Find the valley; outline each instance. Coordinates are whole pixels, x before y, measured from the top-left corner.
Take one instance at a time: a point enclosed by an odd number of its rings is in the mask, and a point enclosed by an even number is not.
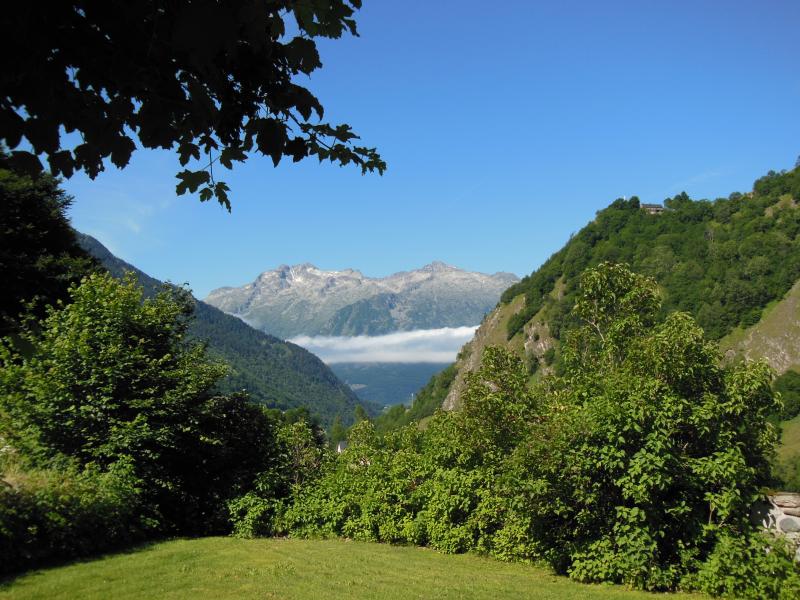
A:
[[[332,363],[330,367],[340,380],[349,385],[360,399],[385,407],[402,403],[411,407],[414,397],[433,376],[447,367],[450,363]]]
[[[798,81],[800,2],[452,2],[140,0],[5,3],[0,23],[4,61],[0,134],[0,600],[281,599],[680,599],[797,600],[800,596],[800,92]]]

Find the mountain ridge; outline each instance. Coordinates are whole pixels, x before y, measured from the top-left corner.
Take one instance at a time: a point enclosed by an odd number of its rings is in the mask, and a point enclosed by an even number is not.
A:
[[[400,272],[377,278],[367,277],[360,271],[352,268],[332,271],[322,270],[310,263],[283,265],[261,273],[250,283],[236,287],[227,286],[212,290],[205,299],[207,303],[239,318],[259,329],[280,337],[289,338],[301,335],[378,335],[397,331],[477,324],[496,303],[502,291],[520,279],[515,274],[501,272],[489,274],[466,271],[440,261],[434,261],[418,269]]]

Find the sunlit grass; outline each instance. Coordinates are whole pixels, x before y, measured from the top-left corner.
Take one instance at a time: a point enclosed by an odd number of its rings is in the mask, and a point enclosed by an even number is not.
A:
[[[231,538],[205,538],[160,543],[131,552],[27,574],[0,586],[0,599],[140,599],[144,598],[173,599],[314,599],[318,598],[443,599],[522,599],[617,599],[654,598],[654,595],[614,586],[588,586],[555,576],[544,569],[522,564],[510,564],[471,555],[445,555],[426,549],[334,540],[313,541],[277,539],[243,540]],[[676,594],[669,598],[687,598],[692,596]]]

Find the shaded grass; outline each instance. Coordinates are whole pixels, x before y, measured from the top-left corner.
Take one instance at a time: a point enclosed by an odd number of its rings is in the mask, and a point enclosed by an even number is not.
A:
[[[462,599],[500,598],[557,599],[588,598],[618,599],[654,598],[659,596],[608,585],[594,586],[582,585],[530,565],[505,563],[472,555],[444,555],[427,549],[335,540],[325,540],[205,538],[196,540],[177,540],[147,546],[137,551],[30,573],[0,586],[0,599],[133,599],[148,598],[181,599],[211,598],[264,599],[364,598],[399,599],[421,598]],[[701,597],[675,593],[668,598]]]

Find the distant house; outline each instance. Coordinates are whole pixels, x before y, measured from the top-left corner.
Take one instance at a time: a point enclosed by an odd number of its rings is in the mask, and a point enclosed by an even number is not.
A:
[[[348,446],[348,442],[344,440],[343,441],[339,441],[336,446],[336,452],[338,453],[342,453]]]
[[[640,205],[640,209],[643,210],[649,214],[659,214],[663,213],[665,209],[662,205],[658,204],[654,204],[642,203]]]

